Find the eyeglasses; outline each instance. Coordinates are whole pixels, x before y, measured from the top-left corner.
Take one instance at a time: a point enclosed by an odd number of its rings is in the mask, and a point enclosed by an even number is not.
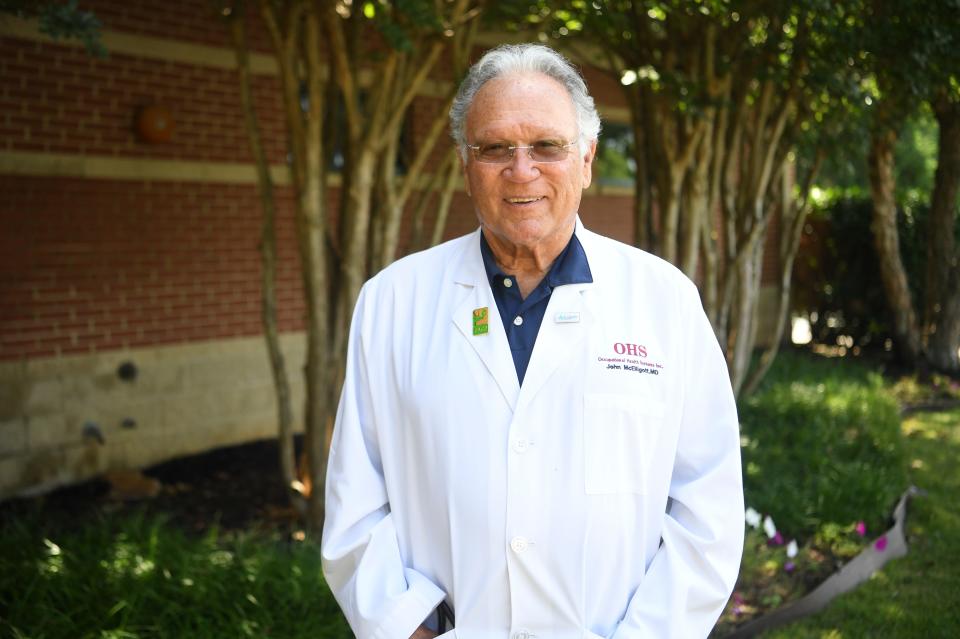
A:
[[[547,163],[562,161],[568,156],[570,149],[577,141],[566,143],[554,140],[539,140],[530,145],[512,145],[502,142],[486,143],[466,146],[471,149],[476,160],[485,163],[508,163],[512,161],[516,150],[521,149],[526,149],[530,158],[535,161]]]

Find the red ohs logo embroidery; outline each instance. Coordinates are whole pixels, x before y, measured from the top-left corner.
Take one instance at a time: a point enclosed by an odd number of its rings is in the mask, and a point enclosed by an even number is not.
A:
[[[637,357],[647,357],[648,353],[646,347],[642,345],[636,344],[616,342],[613,346],[613,351],[619,355],[629,355]]]

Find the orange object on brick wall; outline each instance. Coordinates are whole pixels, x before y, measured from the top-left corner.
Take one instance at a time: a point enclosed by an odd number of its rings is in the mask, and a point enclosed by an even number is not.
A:
[[[136,132],[141,140],[150,143],[165,143],[171,140],[174,130],[174,122],[172,114],[166,107],[158,105],[149,105],[139,109],[136,116],[135,123]]]

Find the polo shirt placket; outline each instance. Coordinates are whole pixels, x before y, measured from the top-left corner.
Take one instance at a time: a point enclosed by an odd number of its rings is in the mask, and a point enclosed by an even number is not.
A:
[[[545,312],[554,288],[563,285],[593,282],[592,276],[584,249],[574,233],[567,245],[554,261],[547,274],[539,284],[526,298],[522,298],[516,278],[503,272],[496,263],[492,251],[483,234],[480,233],[481,252],[485,268],[511,350],[519,382],[522,384]]]

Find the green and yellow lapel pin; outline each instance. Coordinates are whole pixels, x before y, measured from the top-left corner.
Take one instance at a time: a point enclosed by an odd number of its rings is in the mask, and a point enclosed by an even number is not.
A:
[[[487,334],[489,329],[488,319],[489,315],[488,307],[482,307],[473,310],[472,315],[472,331],[474,336]]]

